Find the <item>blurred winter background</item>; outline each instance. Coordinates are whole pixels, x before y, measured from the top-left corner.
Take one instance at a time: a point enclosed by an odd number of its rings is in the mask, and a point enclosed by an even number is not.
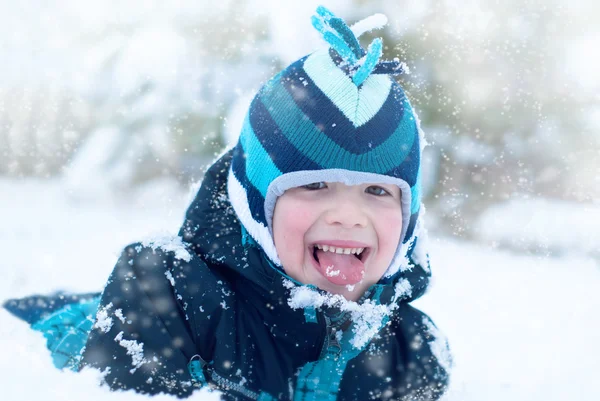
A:
[[[85,1],[81,0],[0,2],[0,239],[0,299],[58,290],[89,291],[101,289],[123,245],[161,231],[176,232],[192,192],[204,169],[226,145],[235,142],[246,109],[254,92],[279,69],[323,44],[309,20],[317,5],[324,4],[351,23],[379,11],[391,21],[385,30],[373,33],[384,38],[386,58],[398,57],[409,65],[413,73],[399,78],[419,114],[429,143],[425,153],[425,200],[435,280],[429,294],[417,303],[448,335],[457,365],[448,401],[599,400],[600,346],[600,157],[600,7],[595,0],[460,0],[346,0],[287,2],[273,0]],[[1,381],[4,400],[106,399],[106,390],[94,387],[96,376],[54,372],[41,336],[0,310]],[[144,398],[134,394],[112,394],[115,399]],[[215,395],[199,394],[201,400]]]

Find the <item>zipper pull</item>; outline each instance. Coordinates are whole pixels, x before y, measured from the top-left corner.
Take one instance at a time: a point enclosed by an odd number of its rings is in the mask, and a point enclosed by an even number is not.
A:
[[[205,386],[208,382],[204,372],[207,367],[207,362],[202,359],[199,354],[195,354],[190,360],[188,364],[188,370],[194,382],[198,384],[201,387]]]
[[[337,329],[334,327],[328,326],[328,352],[335,354],[338,356],[342,353],[341,352],[342,349],[337,337]]]

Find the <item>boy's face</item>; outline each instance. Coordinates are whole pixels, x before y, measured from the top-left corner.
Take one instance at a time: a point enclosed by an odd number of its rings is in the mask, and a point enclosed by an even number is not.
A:
[[[287,190],[276,202],[273,219],[273,233],[276,250],[286,273],[296,280],[305,284],[312,284],[333,294],[339,294],[350,300],[357,300],[373,284],[378,282],[389,266],[399,243],[402,226],[401,193],[399,188],[392,184],[365,184],[349,186],[341,183],[320,182]]]

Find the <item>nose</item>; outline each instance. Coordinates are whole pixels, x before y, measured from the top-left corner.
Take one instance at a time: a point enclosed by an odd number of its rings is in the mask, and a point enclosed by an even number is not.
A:
[[[332,202],[330,204],[326,212],[325,218],[325,222],[330,225],[340,225],[345,228],[355,228],[366,227],[368,223],[368,218],[360,204],[357,200],[347,194],[344,196],[339,196]]]

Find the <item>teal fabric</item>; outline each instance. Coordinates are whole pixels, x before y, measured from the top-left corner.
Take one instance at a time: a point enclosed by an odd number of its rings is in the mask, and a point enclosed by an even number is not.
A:
[[[357,351],[354,355],[346,353],[339,355],[334,351],[327,353],[326,357],[315,362],[311,362],[303,367],[300,373],[295,394],[294,400],[305,401],[332,401],[336,400],[342,375],[349,361],[359,353]]]
[[[368,49],[366,60],[362,66],[358,70],[353,77],[353,81],[356,86],[362,85],[365,81],[371,74],[375,68],[382,54],[382,49],[383,45],[380,38],[376,38],[371,44]]]
[[[352,31],[348,26],[342,18],[334,17],[329,19],[329,23],[337,32],[343,40],[352,50],[354,56],[358,59],[364,56],[364,51],[361,46],[358,40]]]
[[[51,355],[54,366],[60,369],[67,368],[77,372],[81,356],[81,354],[94,323],[100,297],[96,297],[90,300],[68,305],[58,310],[47,317],[40,320],[32,325],[32,329],[42,332],[47,342],[47,348],[51,351]]]
[[[412,187],[411,188],[411,214],[415,214],[419,212],[421,201],[421,187],[420,185],[416,185]],[[419,168],[417,172],[417,177],[416,181],[421,183],[421,168]]]
[[[247,231],[244,226],[239,226],[241,227],[242,239],[242,245],[246,247],[255,247],[258,245],[257,244],[250,234]]]
[[[355,334],[354,328],[356,323],[352,322],[342,333],[339,344],[334,344],[326,340],[325,347],[321,356],[317,361],[307,363],[300,371],[296,386],[294,400],[307,401],[333,401],[337,400],[340,388],[340,384],[343,375],[349,362],[360,354],[368,345],[370,341],[365,342],[364,346],[358,349],[351,343]],[[373,287],[373,301],[379,304],[381,296],[385,286],[381,285],[377,285]],[[345,312],[328,320],[328,325],[333,325],[336,319],[343,323],[345,319]],[[389,322],[389,316],[385,316],[379,324],[377,333]]]
[[[340,26],[340,22],[344,25],[346,24],[340,18],[332,18],[334,14],[324,15],[322,11],[329,12],[322,6],[317,9],[318,16],[312,16],[311,21],[313,26],[322,36],[327,43],[346,60],[349,60],[352,64],[356,63],[360,53],[359,49],[360,45],[349,29],[345,30]]]
[[[347,59],[354,64],[357,61],[351,48],[345,43],[343,39],[340,38],[336,35],[331,32],[327,31],[327,32],[322,33],[323,38],[345,59]]]
[[[332,12],[325,7],[321,5],[319,6],[318,6],[316,11],[318,15],[326,19],[334,18],[335,16]]]
[[[251,154],[254,159],[252,164],[248,164],[246,171],[247,177],[254,187],[258,189],[262,196],[266,196],[268,187],[271,182],[283,173],[276,167],[271,158],[255,135],[247,117],[246,117],[240,138],[240,144],[246,154]]]
[[[205,386],[208,382],[205,376],[203,368],[206,364],[198,358],[192,358],[188,365],[188,370],[193,379],[197,384],[201,386]]]
[[[306,307],[304,310],[305,320],[306,322],[311,323],[317,323],[317,316],[316,311],[314,307]]]
[[[335,51],[352,64],[356,64],[357,60],[364,56],[364,52],[357,38],[348,26],[343,19],[337,17],[330,11],[323,6],[319,6],[316,11],[318,14],[312,17],[312,25],[320,32],[323,37],[332,47]]]
[[[258,401],[274,401],[277,399],[265,392],[261,392],[257,400]]]

